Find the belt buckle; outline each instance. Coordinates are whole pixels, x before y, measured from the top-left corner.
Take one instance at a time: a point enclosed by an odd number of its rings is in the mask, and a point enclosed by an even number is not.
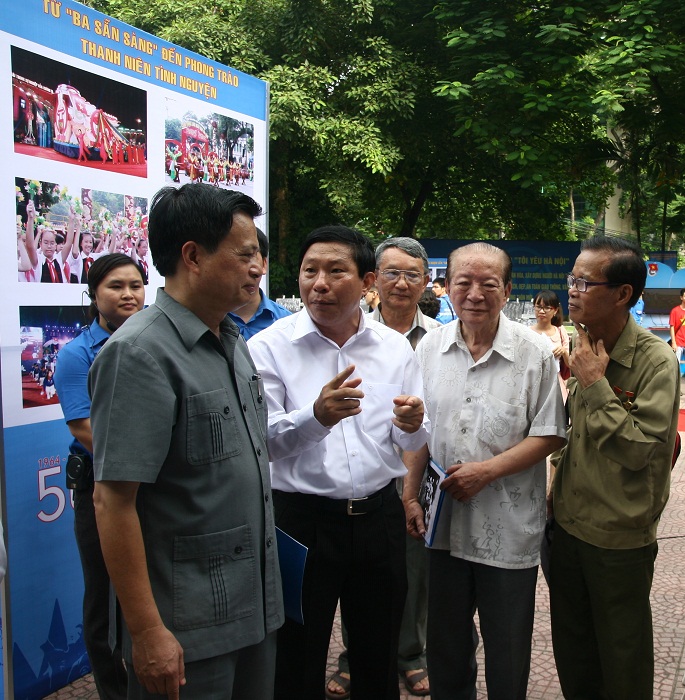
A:
[[[368,500],[368,495],[367,497],[359,498],[348,499],[347,504],[347,515],[352,516],[356,516],[366,514],[361,512],[353,512],[354,504],[357,502]]]

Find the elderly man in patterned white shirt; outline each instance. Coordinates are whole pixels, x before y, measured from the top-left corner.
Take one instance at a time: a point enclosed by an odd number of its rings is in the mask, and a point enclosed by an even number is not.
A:
[[[539,553],[546,515],[546,456],[565,443],[565,418],[553,356],[544,340],[524,326],[507,319],[502,310],[511,291],[511,259],[505,251],[480,241],[452,251],[447,268],[447,289],[459,320],[427,335],[415,351],[423,372],[426,408],[433,427],[428,447],[405,457],[409,467],[403,498],[409,533],[419,538],[425,530],[422,510],[417,499],[428,453],[449,473],[443,484],[446,495],[429,556],[429,585],[427,655],[433,700],[474,700],[476,696],[476,652],[478,638],[473,615],[478,608],[486,659],[485,675],[489,700],[525,700],[528,681]]]

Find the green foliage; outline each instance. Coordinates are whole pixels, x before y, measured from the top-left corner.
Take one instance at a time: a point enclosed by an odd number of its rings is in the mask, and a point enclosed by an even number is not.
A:
[[[601,210],[616,181],[626,192],[625,212],[631,214],[639,235],[643,223],[665,236],[665,226],[678,226],[678,217],[667,212],[682,178],[683,112],[685,81],[684,10],[681,4],[665,0],[645,0],[629,3],[576,1],[569,7],[549,0],[534,4],[504,0],[493,0],[485,5],[475,0],[444,0],[434,12],[446,28],[447,41],[452,51],[450,80],[440,82],[435,91],[449,102],[457,134],[470,136],[476,148],[509,165],[511,181],[528,190],[543,185],[549,198],[569,192],[582,193]],[[656,211],[662,211],[661,224],[657,227]]]
[[[172,139],[180,141],[181,137],[182,123],[180,119],[174,118],[172,119],[167,119],[165,122],[165,139]]]
[[[646,245],[667,237],[677,241],[685,219],[682,187],[685,135],[685,10],[679,0],[571,0],[565,4],[555,0],[441,0],[337,0],[90,0],[89,4],[151,33],[270,81],[271,287],[279,292],[295,292],[295,262],[300,240],[314,226],[336,220],[355,226],[374,237],[397,235],[465,238],[494,237],[560,239],[577,235],[567,229],[569,197],[582,198],[598,219],[616,183],[625,191],[623,206]]]

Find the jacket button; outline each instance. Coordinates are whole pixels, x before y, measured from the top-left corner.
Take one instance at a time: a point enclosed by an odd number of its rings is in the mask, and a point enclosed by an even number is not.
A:
[[[256,451],[258,456],[261,456],[262,453],[261,448],[257,448],[257,450]]]
[[[243,411],[246,412],[247,410],[247,405],[244,403],[243,402],[242,407]]]
[[[243,549],[242,546],[236,546],[234,549],[234,553],[238,555],[242,553]]]
[[[267,547],[271,547],[272,545],[272,540],[270,537],[266,542]]]
[[[229,406],[225,406],[223,410],[225,414],[231,413],[230,412],[230,408]]]

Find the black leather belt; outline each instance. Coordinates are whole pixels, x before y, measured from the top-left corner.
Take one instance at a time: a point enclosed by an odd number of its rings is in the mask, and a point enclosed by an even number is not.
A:
[[[348,515],[363,515],[378,510],[389,497],[396,492],[395,479],[378,491],[364,498],[340,499],[334,499],[312,494],[307,494],[274,490],[274,497],[286,500],[294,506],[306,509],[310,508]]]

